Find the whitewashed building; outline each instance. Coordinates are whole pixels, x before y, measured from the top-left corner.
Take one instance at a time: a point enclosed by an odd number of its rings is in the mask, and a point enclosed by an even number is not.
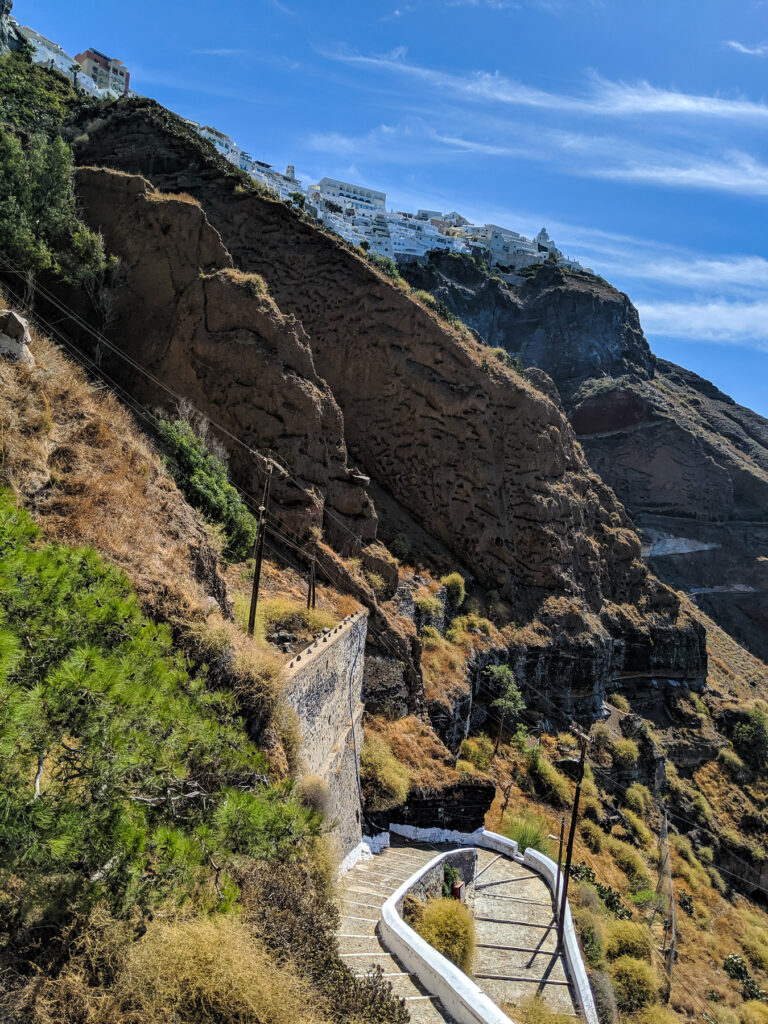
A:
[[[18,30],[34,50],[32,58],[33,62],[44,65],[49,68],[57,70],[75,84],[75,73],[72,68],[78,68],[76,81],[78,89],[89,94],[103,98],[108,98],[113,95],[110,90],[101,88],[95,83],[91,77],[81,71],[75,57],[69,54],[57,43],[46,38],[28,26],[18,26]]]

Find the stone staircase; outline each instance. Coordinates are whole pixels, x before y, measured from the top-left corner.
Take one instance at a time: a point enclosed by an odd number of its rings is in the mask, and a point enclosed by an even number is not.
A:
[[[384,976],[392,985],[395,996],[403,998],[414,1024],[453,1024],[453,1018],[448,1015],[437,998],[429,994],[415,975],[411,974],[381,943],[375,931],[382,905],[393,892],[416,871],[435,856],[436,850],[420,845],[389,847],[371,860],[358,863],[341,881],[339,891],[340,925],[337,937],[341,956],[355,974],[364,975],[373,968],[380,967]]]
[[[467,886],[467,898],[475,919],[476,949],[471,976],[490,998],[515,1020],[515,1007],[532,995],[540,995],[550,1011],[579,1017],[563,957],[556,949],[556,927],[552,894],[544,880],[525,865],[487,850],[479,850],[474,885]],[[442,1006],[379,940],[376,927],[384,901],[402,884],[438,853],[451,847],[434,847],[424,843],[400,842],[367,861],[360,862],[341,880],[339,893],[340,925],[337,935],[341,957],[358,976],[378,966],[392,985],[395,994],[405,999],[413,1024],[437,1024],[454,1021]]]
[[[478,855],[474,885],[468,893],[475,920],[476,950],[473,967],[473,978],[498,1006],[509,1006],[509,1015],[514,1019],[514,1007],[530,996],[540,995],[550,1011],[577,1016],[563,955],[556,951],[557,937],[553,900],[550,890],[542,878],[526,866],[482,849]]]

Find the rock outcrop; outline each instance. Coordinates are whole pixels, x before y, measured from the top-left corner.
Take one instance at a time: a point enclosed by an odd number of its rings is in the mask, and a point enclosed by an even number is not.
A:
[[[221,424],[245,445],[290,467],[290,476],[275,472],[272,486],[282,524],[303,536],[312,525],[322,526],[325,506],[334,512],[324,525],[327,534],[339,549],[349,551],[376,534],[375,512],[365,489],[366,478],[348,465],[341,412],[327,385],[318,377],[302,325],[280,311],[261,278],[236,271],[219,237],[194,199],[159,194],[145,178],[92,168],[77,171],[77,193],[90,222],[102,232],[109,249],[120,254],[121,287],[116,289],[109,330],[110,339],[152,375],[127,369],[125,362],[105,351],[102,364],[146,404],[169,407],[168,385]],[[222,435],[235,476],[251,493],[260,494],[266,461]]]
[[[0,309],[0,358],[4,358],[14,362],[19,362],[27,366],[34,366],[34,359],[29,348],[30,342],[30,334],[27,321],[14,311],[7,309]]]
[[[520,286],[511,287],[466,259],[437,255],[426,266],[410,265],[403,270],[414,285],[430,290],[486,340],[536,368],[529,376],[541,386],[540,369],[550,375],[591,465],[616,492],[639,527],[645,528],[651,567],[672,586],[685,589],[717,621],[763,659],[768,656],[768,420],[740,406],[704,378],[653,356],[641,331],[638,315],[628,298],[599,278],[545,265]]]

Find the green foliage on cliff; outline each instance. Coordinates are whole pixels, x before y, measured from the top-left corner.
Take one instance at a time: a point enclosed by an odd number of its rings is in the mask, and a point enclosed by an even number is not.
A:
[[[101,236],[92,231],[78,218],[73,187],[72,151],[58,136],[50,140],[41,133],[33,134],[25,145],[12,131],[0,128],[0,251],[25,272],[51,271],[70,283],[82,283],[98,276],[109,266]]]
[[[751,711],[747,721],[737,723],[733,732],[733,745],[739,756],[754,769],[760,771],[765,769],[768,764],[768,716],[762,711],[756,708]]]
[[[0,883],[6,932],[12,937],[33,916],[41,927],[52,927],[101,900],[115,913],[193,897],[199,905],[228,905],[236,892],[225,871],[235,853],[288,860],[301,855],[321,827],[320,817],[295,801],[288,790],[267,786],[265,758],[248,739],[231,696],[206,690],[204,678],[190,678],[183,661],[173,651],[169,630],[146,619],[123,573],[105,565],[94,551],[43,543],[35,526],[7,491],[0,493],[0,829]]]
[[[76,100],[76,93],[66,77],[57,72],[33,63],[27,52],[10,52],[0,58],[0,121],[24,131],[52,133],[60,127],[67,113],[69,104]]]
[[[206,439],[194,430],[186,419],[160,420],[158,432],[168,454],[169,468],[177,484],[189,502],[212,522],[223,526],[228,542],[224,554],[234,560],[243,560],[249,556],[257,531],[257,524],[235,487],[230,483],[227,465],[211,452]]]

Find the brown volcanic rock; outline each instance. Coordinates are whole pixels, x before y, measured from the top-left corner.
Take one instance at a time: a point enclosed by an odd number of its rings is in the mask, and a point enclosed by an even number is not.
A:
[[[629,299],[602,279],[587,274],[570,272],[554,265],[540,265],[534,277],[511,289],[502,279],[490,275],[472,261],[464,258],[435,253],[427,265],[407,263],[402,272],[414,287],[430,291],[490,345],[503,347],[520,358],[523,364],[544,370],[554,381],[565,399],[585,378],[614,377],[630,372],[639,378],[652,376],[656,361],[644,337],[637,312]]]
[[[347,466],[342,414],[326,384],[316,374],[304,331],[295,320],[282,314],[260,279],[233,270],[231,259],[197,203],[190,199],[159,194],[145,179],[104,169],[82,168],[77,173],[77,194],[89,223],[102,232],[109,250],[119,254],[121,287],[116,288],[109,337],[149,371],[253,449],[273,451],[299,481],[301,486],[280,475],[273,480],[273,491],[284,524],[303,534],[311,523],[322,523],[324,501],[358,539],[375,537],[376,516],[359,474]],[[252,494],[260,493],[265,463],[222,436],[235,476]],[[168,392],[142,374],[129,370],[114,356],[109,367],[146,404],[169,405]],[[333,520],[326,527],[341,548],[350,547],[350,535]]]
[[[517,607],[532,608],[553,591],[579,596],[596,609],[606,597],[619,602],[636,600],[645,586],[637,538],[611,492],[587,468],[566,419],[557,407],[515,374],[499,366],[486,371],[480,346],[462,342],[434,316],[398,291],[355,254],[305,222],[282,203],[240,185],[236,174],[226,178],[201,142],[153,104],[119,104],[109,120],[87,125],[89,138],[79,152],[79,159],[103,162],[128,170],[143,170],[162,188],[189,192],[199,200],[240,269],[263,275],[280,308],[294,313],[308,334],[315,363],[343,409],[347,441],[370,475],[395,494],[429,531],[466,559],[484,582],[513,598]]]
[[[587,692],[590,711],[617,674],[652,673],[678,679],[698,680],[706,667],[702,629],[680,614],[676,596],[653,580],[640,560],[640,543],[620,503],[587,465],[567,419],[554,401],[496,360],[487,361],[482,345],[458,335],[333,237],[306,222],[294,210],[262,192],[222,160],[189,127],[150,101],[116,103],[105,117],[78,126],[88,137],[78,144],[78,160],[146,173],[159,188],[190,193],[199,201],[241,271],[262,274],[282,312],[290,311],[304,327],[315,365],[343,410],[346,441],[367,472],[422,526],[469,567],[481,583],[507,597],[519,622],[531,621],[551,595],[566,596],[578,614],[590,613],[586,633],[579,645],[581,667],[547,683],[563,704]],[[570,639],[556,617],[527,667],[537,679],[550,668],[573,665]],[[653,655],[656,642],[669,659]]]
[[[768,420],[739,405],[700,376],[652,356],[642,334],[637,313],[627,298],[599,278],[545,266],[521,287],[510,287],[466,260],[437,255],[426,267],[408,267],[408,277],[421,287],[427,287],[488,341],[548,371],[559,389],[571,422],[593,468],[616,491],[637,524],[646,530],[652,569],[676,588],[685,588],[714,619],[762,658],[768,658],[768,588],[765,567],[768,556]]]

